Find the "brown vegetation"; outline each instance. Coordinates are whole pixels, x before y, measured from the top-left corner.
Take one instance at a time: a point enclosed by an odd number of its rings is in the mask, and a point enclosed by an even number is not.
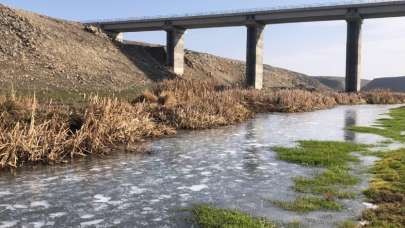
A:
[[[313,92],[301,90],[283,90],[261,91],[220,86],[210,81],[171,80],[160,83],[131,102],[114,98],[106,98],[92,97],[79,106],[56,105],[51,102],[39,104],[35,98],[21,98],[14,95],[0,97],[0,168],[9,167],[17,167],[27,163],[58,163],[93,154],[106,154],[112,147],[120,145],[134,145],[146,138],[161,136],[174,133],[176,129],[202,129],[238,123],[253,117],[256,112],[302,112],[328,108],[341,104],[384,103],[401,103],[405,101],[405,95],[386,92],[359,94],[349,94],[329,92]]]

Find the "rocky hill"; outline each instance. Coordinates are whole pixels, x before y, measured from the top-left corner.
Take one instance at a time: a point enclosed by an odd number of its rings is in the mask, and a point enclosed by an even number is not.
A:
[[[385,89],[397,92],[405,92],[405,77],[388,77],[386,78],[378,78],[373,80],[363,88],[363,90],[368,91],[378,89]]]
[[[333,90],[338,91],[343,91],[345,88],[345,78],[343,77],[337,77],[323,76],[319,76],[317,77],[313,77],[313,78],[318,80],[319,82]],[[368,84],[371,80],[370,80],[365,79],[361,80],[361,86],[362,88]]]
[[[55,19],[29,12],[9,8],[0,4],[0,29],[1,33],[0,46],[0,78],[1,90],[5,90],[12,85],[19,90],[51,91],[56,90],[63,90],[76,92],[85,91],[119,91],[141,86],[161,80],[175,77],[169,69],[164,66],[165,58],[165,51],[163,47],[130,42],[124,44],[112,42],[103,32],[87,28],[79,23]],[[243,81],[245,68],[243,62],[191,51],[186,51],[186,61],[185,78],[207,79],[211,78],[224,83],[238,83]],[[312,78],[302,74],[265,65],[265,72],[264,83],[266,87],[301,87],[319,89],[327,88]]]

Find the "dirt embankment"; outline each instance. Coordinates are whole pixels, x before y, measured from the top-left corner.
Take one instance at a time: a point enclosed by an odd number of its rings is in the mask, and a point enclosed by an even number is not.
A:
[[[0,42],[0,80],[3,90],[11,85],[21,90],[42,90],[46,91],[61,90],[76,92],[99,91],[115,91],[126,90],[133,87],[141,87],[152,82],[174,77],[170,70],[164,66],[165,58],[165,51],[163,47],[153,46],[137,43],[120,44],[114,43],[103,34],[87,30],[83,24],[59,20],[20,10],[11,9],[0,4],[0,28],[2,32]],[[213,79],[223,83],[239,83],[243,82],[245,67],[243,62],[218,57],[208,54],[186,51],[186,63],[185,78],[202,79]],[[268,87],[300,87],[320,89],[325,87],[315,80],[305,75],[265,65],[265,73],[264,84]]]

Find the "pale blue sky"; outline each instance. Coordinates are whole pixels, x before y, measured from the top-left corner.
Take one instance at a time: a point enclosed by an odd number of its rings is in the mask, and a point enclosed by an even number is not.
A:
[[[265,32],[265,52],[264,61],[268,64],[293,70],[312,75],[343,76],[345,71],[345,58],[346,24],[343,20],[334,22],[324,22],[274,25],[267,26]],[[319,0],[206,0],[202,1],[172,0],[150,0],[144,1],[134,0],[0,0],[0,3],[15,7],[32,11],[54,17],[78,21],[146,16],[203,12],[209,11],[256,8],[288,5],[292,5],[321,2],[328,2]],[[366,20],[364,24],[363,37],[363,72],[364,78],[405,75],[405,18],[392,18],[388,19]],[[242,27],[224,28],[189,30],[186,35],[186,48],[232,58],[243,60],[245,55],[246,28]],[[139,33],[126,34],[126,39],[130,39],[147,42],[165,44],[165,32],[145,32]]]

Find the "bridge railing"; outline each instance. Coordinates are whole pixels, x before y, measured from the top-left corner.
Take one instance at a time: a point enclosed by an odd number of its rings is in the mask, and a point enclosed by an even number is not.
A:
[[[302,4],[296,5],[277,6],[269,7],[255,8],[236,10],[225,10],[205,12],[191,13],[181,14],[159,15],[152,16],[132,17],[126,18],[104,19],[83,21],[83,23],[91,24],[94,23],[104,23],[124,21],[135,21],[140,22],[149,20],[170,19],[180,18],[187,17],[210,16],[229,14],[237,14],[258,12],[269,11],[285,10],[292,9],[301,9],[318,7],[339,6],[347,5],[368,4],[374,3],[395,2],[400,2],[397,0],[347,0],[343,1],[337,1],[331,2]]]

